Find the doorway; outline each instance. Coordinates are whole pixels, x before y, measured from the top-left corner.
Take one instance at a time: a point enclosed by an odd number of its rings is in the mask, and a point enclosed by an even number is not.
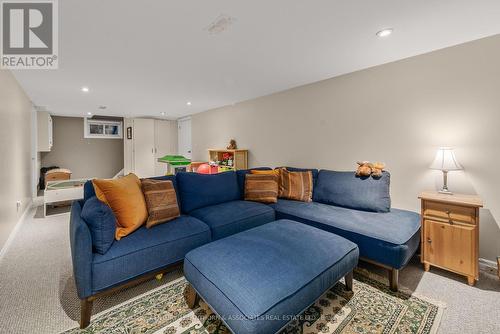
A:
[[[178,153],[186,158],[191,159],[192,155],[191,138],[191,117],[187,117],[178,120]]]

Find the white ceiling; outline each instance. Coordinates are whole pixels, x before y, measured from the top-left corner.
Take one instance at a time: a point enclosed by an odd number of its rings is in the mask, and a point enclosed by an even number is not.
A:
[[[89,112],[114,116],[159,116],[162,111],[171,119],[230,104],[346,73],[500,33],[500,0],[313,0],[180,0],[176,1],[156,0],[59,0],[59,69],[50,71],[35,70],[15,71],[15,75],[35,104],[45,106],[55,115],[84,116]],[[206,29],[222,13],[236,19],[229,29],[219,34],[209,34]],[[394,27],[394,33],[386,39],[376,38],[375,33],[385,27]],[[81,93],[81,86],[89,86],[90,93]],[[104,104],[109,108],[102,112],[96,108]]]

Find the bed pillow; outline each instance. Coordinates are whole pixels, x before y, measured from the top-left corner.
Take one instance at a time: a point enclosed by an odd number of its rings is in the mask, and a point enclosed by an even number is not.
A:
[[[116,179],[95,179],[92,181],[94,186],[97,198],[109,206],[113,211],[117,220],[117,226],[115,234],[116,241],[136,230],[147,221],[148,214],[146,204],[141,187],[141,181],[135,174],[131,173],[124,177]]]
[[[252,174],[246,174],[245,181],[245,188],[244,199],[248,201],[252,201],[264,203],[275,203],[277,202],[279,186],[278,185],[278,176],[275,174]]]
[[[110,207],[102,202],[94,196],[86,201],[81,212],[81,218],[86,222],[91,234],[92,240],[93,250],[100,254],[105,254],[114,242],[116,226],[116,219],[114,214]]]
[[[279,197],[281,198],[300,201],[307,202],[311,202],[312,200],[313,184],[312,171],[296,172],[291,172],[284,168],[280,168],[279,187]]]
[[[162,223],[170,221],[180,216],[180,213],[175,188],[174,190],[173,182],[169,180],[158,180],[144,179],[141,180],[142,188],[146,203],[148,212],[148,217],[146,223],[146,227],[149,228]]]

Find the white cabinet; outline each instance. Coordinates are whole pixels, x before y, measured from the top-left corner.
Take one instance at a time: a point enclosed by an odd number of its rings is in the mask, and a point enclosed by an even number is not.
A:
[[[163,175],[166,173],[166,164],[157,162],[157,159],[168,154],[177,154],[177,121],[135,118],[137,119],[124,119],[124,125],[126,136],[124,136],[124,169],[125,175],[132,172],[141,177],[147,177]]]
[[[44,111],[39,111],[37,114],[37,152],[50,152],[53,145],[53,128],[52,119],[49,113]]]

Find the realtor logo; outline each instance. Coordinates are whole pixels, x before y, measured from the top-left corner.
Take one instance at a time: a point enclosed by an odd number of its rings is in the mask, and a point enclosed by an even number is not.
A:
[[[10,1],[2,0],[0,17],[2,22],[1,27],[1,48],[0,53],[1,57],[0,68],[11,69],[55,69],[58,67],[57,46],[58,41],[57,10],[57,0]]]

